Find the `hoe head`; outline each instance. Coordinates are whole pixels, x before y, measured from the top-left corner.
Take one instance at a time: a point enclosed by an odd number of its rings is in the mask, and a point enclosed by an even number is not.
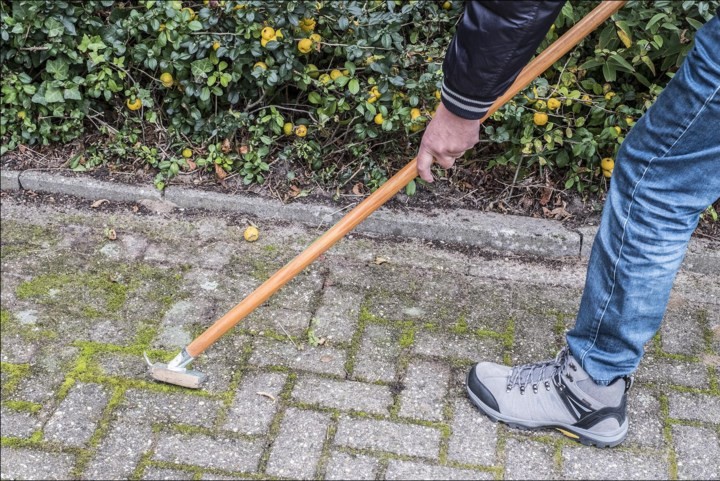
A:
[[[199,371],[188,369],[184,367],[194,359],[184,350],[173,359],[170,363],[166,364],[158,362],[152,363],[144,352],[145,359],[150,369],[150,376],[159,381],[193,389],[199,389],[207,376]]]

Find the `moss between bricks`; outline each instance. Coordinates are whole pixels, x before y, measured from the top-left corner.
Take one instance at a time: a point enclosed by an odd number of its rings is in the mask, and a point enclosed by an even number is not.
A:
[[[42,408],[42,404],[27,401],[17,400],[2,401],[2,407],[12,410],[20,412],[24,412],[35,413],[39,412]]]
[[[56,231],[47,227],[23,223],[12,220],[4,220],[0,232],[0,239],[2,239],[2,247],[0,250],[0,260],[6,260],[28,256],[39,250],[46,248],[50,248],[56,244],[59,237]]]

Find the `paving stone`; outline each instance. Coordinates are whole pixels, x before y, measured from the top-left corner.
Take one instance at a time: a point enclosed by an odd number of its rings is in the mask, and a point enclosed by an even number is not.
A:
[[[390,480],[490,480],[494,479],[493,475],[489,472],[477,471],[472,470],[430,465],[421,463],[406,461],[391,460],[387,469],[385,479]]]
[[[386,451],[401,455],[416,456],[431,458],[437,458],[439,453],[440,434],[439,430],[430,427],[368,419],[354,419],[346,417],[341,417],[335,438],[335,443],[339,445],[359,449],[368,449],[376,451]]]
[[[2,408],[0,411],[0,417],[2,421],[0,424],[0,432],[3,437],[10,437],[27,438],[31,436],[35,431],[41,427],[42,423],[38,417],[28,412],[23,412]]]
[[[335,342],[350,342],[357,327],[360,307],[364,298],[364,293],[335,287],[328,287],[323,290],[320,306],[314,317],[316,322],[314,330],[318,336],[331,338]]]
[[[675,354],[698,355],[704,350],[704,338],[702,328],[699,322],[700,311],[688,305],[684,305],[676,308],[668,308],[660,330],[662,338],[662,349],[666,352]]]
[[[640,365],[636,374],[636,380],[639,382],[646,382],[657,383],[663,385],[678,385],[705,389],[709,388],[709,380],[707,368],[704,364],[698,363],[692,363],[670,359],[655,358],[653,355],[646,355]]]
[[[345,376],[344,362],[346,357],[345,352],[331,347],[311,347],[305,346],[304,350],[299,351],[292,343],[281,342],[258,337],[255,342],[255,348],[248,363],[259,366],[270,366],[275,365],[288,367],[294,370],[304,370],[319,373],[332,374],[340,376]]]
[[[513,284],[512,296],[512,304],[515,311],[523,312],[529,315],[537,315],[542,314],[549,315],[560,313],[570,318],[574,318],[578,310],[582,294],[582,289],[542,285],[538,286],[530,281],[526,283],[517,283]]]
[[[400,334],[399,330],[374,324],[367,325],[363,334],[360,347],[355,359],[353,376],[372,382],[376,381],[393,382],[396,377],[396,362],[401,350],[399,344]]]
[[[150,449],[155,437],[150,422],[139,422],[135,419],[122,418],[112,423],[108,432],[102,440],[95,455],[84,472],[83,479],[127,479],[132,475],[143,453]]]
[[[269,428],[278,406],[277,402],[259,394],[260,392],[272,395],[277,399],[288,377],[285,373],[249,373],[243,379],[239,386],[234,398],[233,403],[228,413],[223,429],[248,435],[265,434]]]
[[[118,322],[110,320],[100,320],[93,324],[89,333],[88,337],[90,341],[109,344],[127,345],[132,343],[136,329],[130,326],[125,326]]]
[[[147,363],[141,355],[129,354],[117,352],[96,354],[94,359],[97,363],[102,373],[102,374],[110,376],[145,380],[149,379]]]
[[[150,467],[145,470],[142,479],[145,480],[184,480],[193,479],[194,473],[187,471],[172,469]]]
[[[665,454],[649,455],[613,450],[602,450],[592,447],[563,447],[562,455],[563,477],[571,479],[588,479],[607,480],[609,476],[614,479],[631,480],[668,479],[669,473]]]
[[[136,389],[131,389],[126,392],[125,399],[120,405],[122,414],[129,419],[138,420],[155,423],[164,422],[181,423],[211,428],[223,404],[222,401],[188,394],[160,393]]]
[[[434,421],[443,420],[444,399],[450,378],[450,370],[448,366],[438,362],[417,360],[409,363],[403,383],[405,387],[400,396],[401,401],[399,415],[401,416]]]
[[[659,448],[663,446],[664,441],[662,415],[660,409],[660,403],[652,391],[639,387],[633,387],[628,394],[628,409],[627,414],[629,422],[629,431],[625,443]]]
[[[312,310],[312,306],[318,296],[323,284],[323,273],[314,266],[310,266],[300,274],[289,282],[274,295],[270,298],[269,303],[274,306],[277,306],[292,310],[304,311],[308,311]],[[275,273],[272,270],[270,274]]]
[[[305,311],[266,306],[262,306],[250,314],[243,321],[243,328],[255,331],[271,330],[282,335],[288,334],[301,339],[310,325],[311,311]]]
[[[5,333],[0,337],[0,358],[3,362],[17,364],[28,364],[34,362],[38,349],[37,344],[24,340],[20,335]]]
[[[370,456],[333,452],[327,466],[326,473],[324,479],[329,480],[375,480],[379,465],[379,460]]]
[[[313,479],[330,423],[330,416],[320,413],[291,408],[286,411],[280,427],[280,431],[275,441],[271,452],[266,471],[268,475],[288,477],[295,479]]]
[[[251,442],[246,440],[220,437],[212,437],[197,434],[191,435],[176,433],[163,433],[160,438],[154,451],[153,459],[168,462],[193,465],[208,468],[220,469],[230,471],[255,472],[262,454],[263,445],[262,441]]]
[[[555,467],[554,454],[555,449],[554,446],[529,440],[518,440],[511,438],[506,441],[505,451],[506,455],[504,480],[550,480],[559,479],[559,475]]]
[[[678,479],[698,480],[705,479],[720,479],[720,441],[717,431],[708,428],[678,425],[672,425],[672,432],[673,442],[677,456],[677,471]]]
[[[502,341],[494,339],[481,339],[474,336],[453,334],[440,332],[429,332],[425,331],[416,333],[413,350],[416,354],[435,357],[468,360],[476,362],[481,360],[498,362],[502,362]]]
[[[417,281],[420,275],[417,268],[410,268],[389,263],[378,265],[372,262],[374,258],[371,254],[364,263],[340,257],[331,259],[328,263],[329,271],[328,283],[335,286],[341,286],[349,288],[355,292],[363,292],[377,290],[387,291],[395,293],[409,293],[417,290],[418,284],[413,285],[409,281]]]
[[[0,450],[0,478],[5,479],[40,479],[44,480],[69,479],[69,475],[75,461],[75,457],[69,454],[51,453],[29,449],[17,449],[3,446]]]
[[[669,417],[677,419],[698,421],[718,424],[720,419],[720,397],[712,395],[675,392],[669,393]]]
[[[80,447],[87,443],[95,430],[111,395],[106,388],[97,384],[90,384],[78,383],[71,388],[67,396],[60,404],[46,425],[43,431],[46,440],[59,442],[67,446]]]
[[[451,424],[452,432],[449,445],[448,458],[459,463],[482,465],[495,465],[497,438],[497,424],[492,422],[478,411],[467,399],[456,399],[453,403],[453,418]]]
[[[353,381],[341,381],[315,377],[303,376],[297,382],[293,391],[292,396],[300,402],[312,404],[348,411],[358,411],[375,414],[388,415],[393,399],[389,387]]]
[[[154,347],[170,349],[177,348],[182,348],[192,341],[192,337],[189,327],[197,325],[209,325],[215,320],[211,314],[211,304],[209,300],[201,298],[194,298],[180,301],[171,306],[165,314],[160,326],[160,332],[153,344]]]
[[[451,298],[438,298],[436,293],[425,295],[419,291],[411,295],[393,292],[389,293],[370,294],[368,301],[368,309],[369,313],[379,319],[387,321],[414,321],[420,323],[432,323],[438,325],[447,325],[457,321],[462,314],[457,308],[457,303],[453,303]]]

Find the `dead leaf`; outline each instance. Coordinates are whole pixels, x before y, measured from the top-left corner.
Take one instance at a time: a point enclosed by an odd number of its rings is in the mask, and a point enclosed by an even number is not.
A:
[[[109,203],[109,200],[107,199],[99,199],[92,203],[91,206],[93,208],[97,208],[101,206],[101,205],[105,203]]]
[[[327,340],[324,336],[317,341],[318,346],[319,345],[324,345],[327,341]]]
[[[564,201],[562,205],[551,210],[546,207],[543,207],[543,213],[546,218],[552,218],[560,220],[567,219],[573,215],[565,210],[566,204]]]
[[[259,391],[255,393],[258,395],[263,396],[268,398],[274,402],[276,402],[276,398],[271,394],[263,391]]]
[[[186,159],[187,166],[187,170],[191,171],[196,169],[196,167],[197,167],[195,162],[189,159]]]
[[[19,152],[22,154],[26,153],[28,149],[26,145],[22,144],[19,144],[18,147]]]
[[[215,171],[216,175],[221,181],[225,179],[226,178],[228,174],[227,173],[219,164],[215,164]]]
[[[238,149],[239,154],[243,155],[248,153],[249,150],[247,145],[241,145]]]
[[[105,232],[105,237],[110,240],[113,241],[117,239],[117,235],[115,230],[113,229],[106,228],[104,234]]]
[[[231,149],[231,147],[230,140],[227,138],[223,141],[221,149],[223,153],[229,153]]]
[[[139,211],[139,207],[138,205],[134,205],[132,208],[132,210],[135,214],[136,213]]]
[[[390,261],[388,259],[383,257],[378,256],[374,259],[373,263],[377,265],[381,265],[388,262]]]
[[[353,194],[358,195],[364,195],[362,194],[363,184],[359,182],[355,184],[352,189]]]
[[[326,363],[332,361],[332,356],[324,355],[326,356],[322,356],[320,359],[321,362]]]
[[[539,202],[541,206],[546,206],[552,197],[553,189],[548,187],[544,187],[542,190],[542,195]]]

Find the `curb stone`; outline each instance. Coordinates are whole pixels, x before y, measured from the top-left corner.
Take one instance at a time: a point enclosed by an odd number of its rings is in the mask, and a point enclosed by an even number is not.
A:
[[[354,229],[362,233],[416,238],[475,247],[484,251],[530,255],[546,258],[557,258],[569,256],[589,257],[597,226],[589,226],[571,230],[559,223],[542,219],[482,212],[459,208],[451,210],[431,209],[408,209],[404,212],[395,212],[385,208],[380,208]],[[327,230],[349,210],[314,204],[284,204],[278,200],[244,195],[211,192],[175,186],[166,187],[164,194],[154,188],[113,183],[84,177],[66,177],[35,171],[14,171],[1,169],[0,176],[2,190],[25,190],[70,195],[93,200],[104,199],[120,202],[139,202],[144,199],[151,199],[186,209],[200,208],[218,212],[240,213],[267,219],[298,222],[317,226],[320,230]],[[705,274],[720,273],[720,251],[713,249],[707,241],[692,238],[683,268]]]

